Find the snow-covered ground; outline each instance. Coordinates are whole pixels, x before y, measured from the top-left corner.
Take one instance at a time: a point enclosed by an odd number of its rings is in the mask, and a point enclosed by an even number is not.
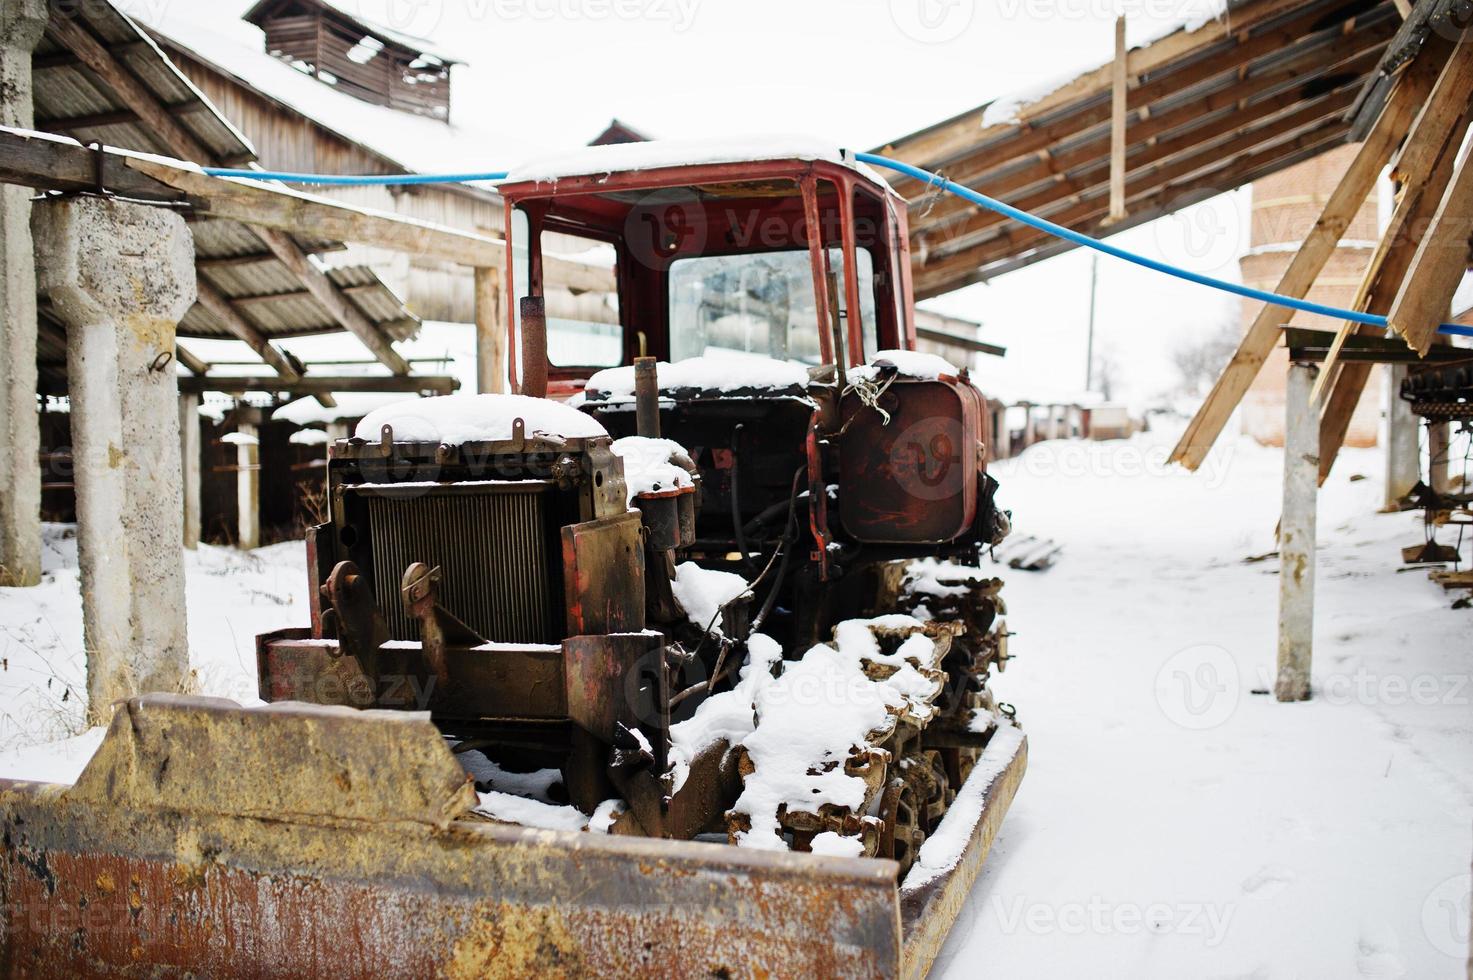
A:
[[[1165,466],[1172,433],[1151,433],[1126,442],[1043,444],[993,469],[1019,531],[1063,541],[1065,552],[1050,572],[1006,574],[1014,663],[994,684],[999,697],[1015,705],[1030,740],[1030,769],[987,864],[938,961],[937,975],[1280,978],[1463,977],[1469,926],[1470,859],[1473,855],[1473,616],[1418,571],[1398,572],[1398,547],[1422,539],[1416,514],[1378,515],[1380,458],[1374,451],[1346,450],[1322,497],[1314,701],[1286,706],[1254,691],[1272,688],[1277,590],[1276,561],[1244,561],[1271,551],[1279,506],[1280,453],[1244,441],[1221,447],[1196,475]],[[83,665],[74,541],[56,526],[47,535],[46,582],[36,589],[0,591],[0,776],[69,779],[81,768],[101,733],[38,745],[81,730]],[[188,560],[191,651],[204,691],[242,699],[254,694],[253,637],[259,631],[307,622],[303,548],[287,543],[244,555],[205,546]]]

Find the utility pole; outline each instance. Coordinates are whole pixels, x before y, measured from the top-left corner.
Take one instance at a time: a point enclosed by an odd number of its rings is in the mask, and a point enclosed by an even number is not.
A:
[[[1093,354],[1095,323],[1096,293],[1098,264],[1098,253],[1092,251],[1091,260],[1090,292],[1087,339],[1085,391],[1092,390],[1093,376]]]

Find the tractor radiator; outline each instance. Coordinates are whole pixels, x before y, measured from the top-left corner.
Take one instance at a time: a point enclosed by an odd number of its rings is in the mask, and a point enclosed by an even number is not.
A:
[[[448,485],[409,493],[386,490],[367,494],[375,598],[394,639],[419,640],[419,624],[406,615],[399,592],[404,571],[413,562],[441,568],[439,592],[442,605],[483,636],[494,642],[555,643],[562,638],[560,555],[550,523],[550,486],[530,483]]]

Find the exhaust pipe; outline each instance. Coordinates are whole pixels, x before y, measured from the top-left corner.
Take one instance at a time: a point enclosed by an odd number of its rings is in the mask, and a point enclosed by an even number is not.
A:
[[[656,365],[657,361],[655,357],[641,356],[634,359],[634,367],[636,430],[639,436],[656,438],[660,437],[659,395]]]
[[[544,297],[528,296],[520,299],[521,329],[521,367],[522,379],[520,394],[540,398],[546,397],[548,383],[547,333]]]

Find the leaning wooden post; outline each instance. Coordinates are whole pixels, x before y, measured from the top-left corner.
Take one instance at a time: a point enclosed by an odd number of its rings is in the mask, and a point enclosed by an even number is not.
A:
[[[1279,535],[1280,575],[1279,630],[1275,694],[1278,701],[1303,701],[1309,698],[1313,626],[1313,606],[1318,468],[1318,415],[1309,399],[1318,370],[1314,364],[1295,362],[1290,365],[1287,386],[1282,515]]]
[[[504,350],[507,334],[504,319],[500,271],[499,267],[476,267],[474,271],[474,294],[476,337],[477,389],[481,393],[503,393],[507,390]]]

